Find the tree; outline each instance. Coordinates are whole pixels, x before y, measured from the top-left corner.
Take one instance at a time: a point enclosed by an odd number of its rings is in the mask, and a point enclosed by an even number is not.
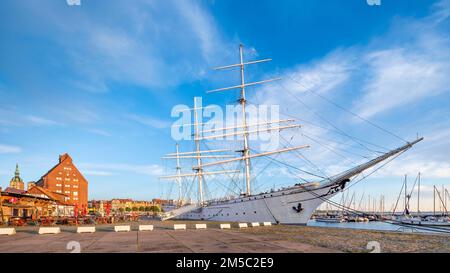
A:
[[[131,210],[131,208],[127,207],[124,209],[128,212],[132,211]]]
[[[123,208],[119,208],[119,212],[122,213],[124,212],[124,209]]]
[[[132,207],[132,211],[138,211],[138,207]]]
[[[150,209],[152,212],[157,213],[161,211],[160,207],[158,206],[151,206]]]
[[[146,209],[142,206],[140,206],[139,209],[139,211],[144,211]]]

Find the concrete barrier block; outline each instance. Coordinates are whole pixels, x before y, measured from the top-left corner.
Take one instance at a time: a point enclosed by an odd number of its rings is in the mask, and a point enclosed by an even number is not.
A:
[[[198,229],[207,229],[207,225],[205,224],[195,224],[195,228]]]
[[[115,233],[116,232],[130,232],[131,228],[130,229],[130,225],[121,225],[117,226],[114,226]]]
[[[94,226],[80,226],[78,227],[77,228],[77,233],[95,233],[96,231],[96,227]]]
[[[263,226],[270,226],[273,224],[270,222],[263,222]]]
[[[12,235],[16,234],[16,232],[15,228],[0,228],[0,235]]]
[[[174,224],[174,230],[186,230],[186,224]]]
[[[248,224],[246,223],[239,223],[238,226],[240,228],[247,228],[248,226]]]
[[[229,224],[220,224],[220,229],[230,229],[231,227],[231,225]]]
[[[139,231],[153,231],[153,225],[139,225]]]
[[[251,225],[251,227],[259,227],[260,226],[259,222],[252,222]]]
[[[61,231],[60,227],[40,227],[38,233],[41,234],[57,234],[61,233]]]

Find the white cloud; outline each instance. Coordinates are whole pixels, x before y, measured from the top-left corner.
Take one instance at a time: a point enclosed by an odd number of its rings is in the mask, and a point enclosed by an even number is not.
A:
[[[41,125],[62,125],[62,124],[53,120],[48,119],[33,115],[27,115],[29,116],[25,116],[24,119],[25,120],[32,125],[40,126]]]
[[[95,134],[102,136],[110,137],[111,135],[110,133],[104,130],[96,128],[92,129],[88,129],[87,131],[88,131]]]
[[[17,110],[13,109],[0,109],[0,124],[6,126],[23,126],[27,125],[32,126],[61,126],[65,124],[56,121],[33,114],[24,114]]]
[[[79,165],[83,172],[89,172],[99,174],[108,174],[112,175],[114,173],[127,173],[129,172],[137,174],[142,174],[150,176],[159,176],[163,175],[164,171],[163,167],[156,164],[141,165],[137,164],[119,163],[93,164],[95,163],[81,163]]]
[[[257,103],[278,104],[281,110],[291,115],[328,128],[335,126],[353,136],[359,137],[354,132],[362,132],[366,135],[359,138],[392,148],[391,144],[384,145],[385,138],[383,133],[376,131],[380,137],[373,140],[367,138],[372,133],[360,124],[361,129],[350,126],[349,115],[307,91],[312,90],[365,117],[371,118],[395,109],[410,107],[415,104],[427,102],[428,99],[450,91],[450,42],[446,30],[442,30],[443,22],[448,16],[445,10],[439,9],[430,16],[420,19],[395,19],[388,34],[376,38],[369,44],[335,50],[323,58],[282,71],[281,89],[270,86],[262,88],[253,99],[262,97],[266,99]],[[412,171],[416,173],[421,169],[431,177],[446,178],[450,175],[450,162],[447,155],[450,151],[448,143],[448,132],[434,128],[427,129],[427,124],[437,121],[433,119],[427,123],[414,121],[407,121],[412,128],[418,128],[425,133],[425,146],[422,142],[402,157],[383,168],[379,175],[385,177],[397,176]],[[300,144],[311,144],[311,148],[303,152],[306,156],[329,174],[334,174],[366,160],[361,157],[349,155],[353,153],[373,157],[373,153],[360,149],[360,146],[332,130],[316,128],[305,123],[305,132],[316,140],[327,139],[332,141],[321,141],[333,150],[352,159],[347,161],[316,142],[296,135],[293,145]],[[450,1],[442,1],[437,5],[450,8]],[[326,118],[331,124],[326,123],[315,115],[313,111]],[[298,103],[290,93],[294,93],[304,104]],[[439,120],[446,120],[446,116],[438,116]],[[288,161],[295,162],[295,154]],[[439,128],[449,128],[444,123]],[[347,98],[344,103],[338,101],[343,98]],[[411,152],[414,156],[407,157]],[[436,18],[439,10],[439,20]]]
[[[450,73],[450,44],[443,44],[434,49],[441,54],[437,55],[434,53],[422,53],[417,50],[411,50],[403,48],[397,48],[372,52],[366,54],[366,61],[369,67],[368,73],[371,77],[367,82],[363,88],[364,95],[358,101],[355,107],[358,113],[365,117],[371,117],[382,112],[407,105],[441,93],[450,91],[450,79],[448,76]]]
[[[0,154],[4,154],[19,153],[22,151],[22,148],[18,147],[19,146],[14,146],[2,144],[0,144]]]
[[[286,75],[285,79],[282,83],[286,88],[297,93],[307,92],[309,90],[321,93],[325,93],[338,87],[348,79],[350,74],[349,68],[350,68],[349,56],[336,52],[319,61],[314,62],[305,66],[305,64],[291,70],[284,72],[283,75]]]
[[[107,4],[108,16],[99,17],[97,13],[91,14],[89,9],[82,9],[76,13],[69,9],[54,11],[59,8],[52,3],[30,3],[23,6],[23,10],[28,10],[35,18],[41,18],[39,25],[41,31],[46,35],[62,46],[64,64],[69,68],[65,81],[74,83],[76,87],[93,92],[107,92],[112,83],[128,84],[142,86],[150,89],[171,87],[185,81],[191,81],[204,76],[204,67],[214,62],[226,47],[214,19],[200,2],[171,0],[167,1],[153,1],[139,0],[131,5],[127,2],[115,1]]]
[[[139,115],[133,114],[129,114],[131,115],[126,115],[126,117],[139,123],[158,129],[168,128],[171,124],[171,122],[155,118],[148,116]]]
[[[94,176],[110,176],[114,175],[114,173],[105,171],[86,170],[82,172],[84,173],[83,174]]]
[[[441,0],[434,4],[433,7],[434,12],[431,16],[431,18],[435,21],[439,23],[449,18],[450,16],[450,0]]]

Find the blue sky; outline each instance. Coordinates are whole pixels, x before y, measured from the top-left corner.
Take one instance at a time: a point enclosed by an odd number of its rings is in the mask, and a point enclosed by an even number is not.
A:
[[[304,125],[301,132],[330,142],[333,148],[346,154],[347,161],[307,138],[297,135],[293,141],[313,146],[303,153],[329,175],[362,161],[362,157],[352,157],[347,153],[359,151],[357,145],[325,128],[330,127],[310,109],[351,135],[390,148],[402,145],[401,141],[337,108],[306,90],[311,89],[327,98],[409,140],[414,139],[417,133],[425,136],[426,140],[382,170],[353,188],[359,196],[363,193],[378,197],[384,193],[388,202],[392,203],[401,187],[402,175],[415,176],[420,170],[423,174],[424,208],[430,208],[431,188],[433,184],[450,186],[450,107],[450,44],[450,1],[382,1],[381,6],[368,6],[365,0],[283,1],[144,1],[104,1],[82,0],[80,6],[68,6],[64,0],[4,0],[0,11],[0,185],[7,186],[18,161],[25,181],[36,180],[57,162],[59,153],[69,152],[90,183],[90,198],[132,197],[138,199],[166,197],[169,182],[157,179],[172,165],[160,160],[163,154],[174,151],[174,142],[170,136],[171,110],[175,104],[192,105],[193,96],[202,96],[204,104],[226,105],[236,99],[236,92],[206,95],[205,90],[235,84],[238,79],[237,71],[215,72],[209,68],[219,65],[236,63],[239,42],[245,45],[247,58],[273,58],[272,62],[250,68],[247,78],[253,80],[277,76],[284,77],[280,83],[249,89],[249,102],[279,104],[282,112],[290,114],[322,127]],[[293,182],[278,175],[276,166],[270,166],[257,182],[259,189]],[[286,90],[293,93],[312,108],[307,110],[300,104],[293,103]],[[182,150],[191,149],[191,145],[182,143]],[[285,157],[292,162],[298,163],[295,158]]]

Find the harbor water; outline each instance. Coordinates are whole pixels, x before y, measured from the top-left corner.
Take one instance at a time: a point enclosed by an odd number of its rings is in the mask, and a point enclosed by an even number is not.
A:
[[[346,222],[338,223],[318,222],[314,220],[309,220],[306,226],[325,227],[336,228],[359,229],[368,230],[391,231],[407,232],[422,233],[433,233],[435,232],[424,228],[419,227],[415,228],[406,226],[400,226],[398,225],[380,221],[360,222]]]

